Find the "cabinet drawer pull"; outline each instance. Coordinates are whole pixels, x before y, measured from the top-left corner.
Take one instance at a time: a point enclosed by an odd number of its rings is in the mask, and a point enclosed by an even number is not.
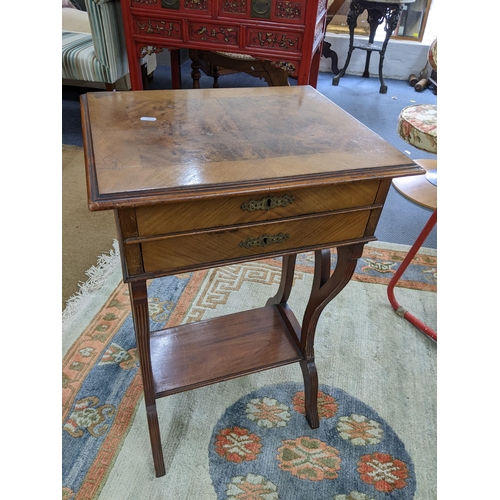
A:
[[[290,236],[288,234],[280,233],[276,235],[263,234],[259,237],[255,238],[249,238],[239,243],[240,247],[248,248],[259,247],[264,247],[273,244],[280,243],[287,240]]]
[[[287,194],[279,197],[273,196],[267,196],[259,200],[251,200],[242,204],[240,208],[244,211],[246,210],[250,212],[260,210],[264,210],[268,211],[277,207],[284,207],[294,202],[295,198],[291,195]]]
[[[161,6],[162,8],[173,9],[179,9],[179,0],[161,0]]]

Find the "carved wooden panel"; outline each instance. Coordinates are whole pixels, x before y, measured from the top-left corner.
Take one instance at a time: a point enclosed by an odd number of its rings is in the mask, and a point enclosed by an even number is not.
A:
[[[231,17],[283,23],[300,24],[304,23],[306,12],[307,0],[267,0],[260,2],[257,0],[225,0],[218,3],[218,15],[221,17]]]
[[[159,7],[161,0],[131,0],[131,6],[134,7],[151,7],[149,6]]]
[[[121,0],[123,17],[130,20],[125,27],[127,43],[136,47],[128,47],[131,82],[133,90],[142,89],[142,75],[138,58],[153,45],[155,53],[164,43],[166,48],[175,49],[186,47],[201,50],[225,50],[259,57],[265,55],[269,60],[286,62],[295,66],[298,85],[310,84],[315,87],[317,80],[317,64],[313,65],[313,58],[319,59],[320,55],[318,48],[323,38],[323,31],[327,0]],[[180,79],[172,82],[175,88],[180,87]],[[307,69],[301,71],[301,66]]]
[[[181,40],[182,36],[181,21],[172,21],[159,19],[137,18],[134,21],[134,30],[137,35],[147,35],[158,36],[173,39]]]
[[[206,11],[208,11],[209,5],[209,0],[183,0],[183,6],[185,10]]]
[[[235,46],[239,45],[239,27],[228,25],[215,25],[208,23],[198,23],[194,22],[189,24],[189,41],[201,41],[210,43],[214,43],[226,45],[231,45]]]
[[[304,20],[306,8],[306,2],[302,0],[303,1],[289,1],[275,0],[274,11],[274,17],[276,21],[283,22],[303,22]]]
[[[288,33],[276,30],[254,29],[248,29],[248,41],[247,43],[248,47],[254,47],[265,48],[287,52],[296,52],[301,50],[302,38],[300,34],[294,33]]]
[[[219,2],[219,15],[233,15],[246,16],[248,12],[249,8],[250,0],[225,0]]]

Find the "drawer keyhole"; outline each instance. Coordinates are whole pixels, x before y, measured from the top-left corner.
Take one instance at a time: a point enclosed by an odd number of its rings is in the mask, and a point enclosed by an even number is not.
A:
[[[264,247],[273,244],[278,244],[283,242],[289,239],[289,235],[285,233],[281,233],[274,235],[265,234],[255,238],[248,238],[247,240],[239,242],[239,246],[249,249],[255,247]]]
[[[290,204],[292,204],[295,200],[293,195],[286,194],[278,197],[276,196],[267,196],[259,200],[251,200],[242,204],[241,207],[242,210],[252,212],[261,210],[268,211],[277,207],[285,207]]]

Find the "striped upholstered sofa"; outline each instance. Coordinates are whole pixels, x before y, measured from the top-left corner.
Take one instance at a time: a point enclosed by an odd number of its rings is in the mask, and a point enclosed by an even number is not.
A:
[[[62,43],[62,75],[63,81],[95,82],[104,84],[107,90],[112,90],[116,88],[116,82],[123,77],[128,74],[127,54],[121,13],[120,0],[85,0],[86,11],[76,11],[83,15],[87,14],[91,32],[84,32],[82,28],[75,28],[83,31],[74,31],[64,30],[64,17],[63,20]]]

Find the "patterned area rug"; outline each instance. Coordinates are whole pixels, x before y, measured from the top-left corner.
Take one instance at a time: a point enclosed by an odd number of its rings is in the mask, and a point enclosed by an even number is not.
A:
[[[303,416],[302,377],[298,363],[163,398],[157,402],[167,475],[159,479],[154,476],[127,286],[121,282],[94,311],[84,300],[85,309],[78,320],[64,326],[67,347],[63,360],[63,499],[190,499],[334,500],[425,499],[436,498],[436,344],[395,313],[386,298],[387,283],[406,254],[406,247],[378,243],[366,247],[352,280],[322,314],[316,336],[316,360],[321,388],[321,419],[319,429],[311,430]],[[280,258],[266,260],[152,280],[149,285],[150,319],[152,329],[204,319],[263,305],[276,291],[280,275]],[[399,301],[435,330],[436,326],[436,252],[422,249],[395,290]],[[290,304],[300,321],[312,281],[313,253],[299,256]]]
[[[276,499],[331,499],[369,499],[382,492],[384,498],[413,499],[415,491],[415,476],[412,462],[402,442],[390,427],[368,406],[339,389],[322,386],[319,393],[320,429],[312,431],[305,421],[304,394],[302,385],[285,383],[265,387],[241,398],[227,410],[214,428],[209,452],[211,476],[218,498],[239,499],[255,498]],[[264,476],[255,472],[265,472]]]

